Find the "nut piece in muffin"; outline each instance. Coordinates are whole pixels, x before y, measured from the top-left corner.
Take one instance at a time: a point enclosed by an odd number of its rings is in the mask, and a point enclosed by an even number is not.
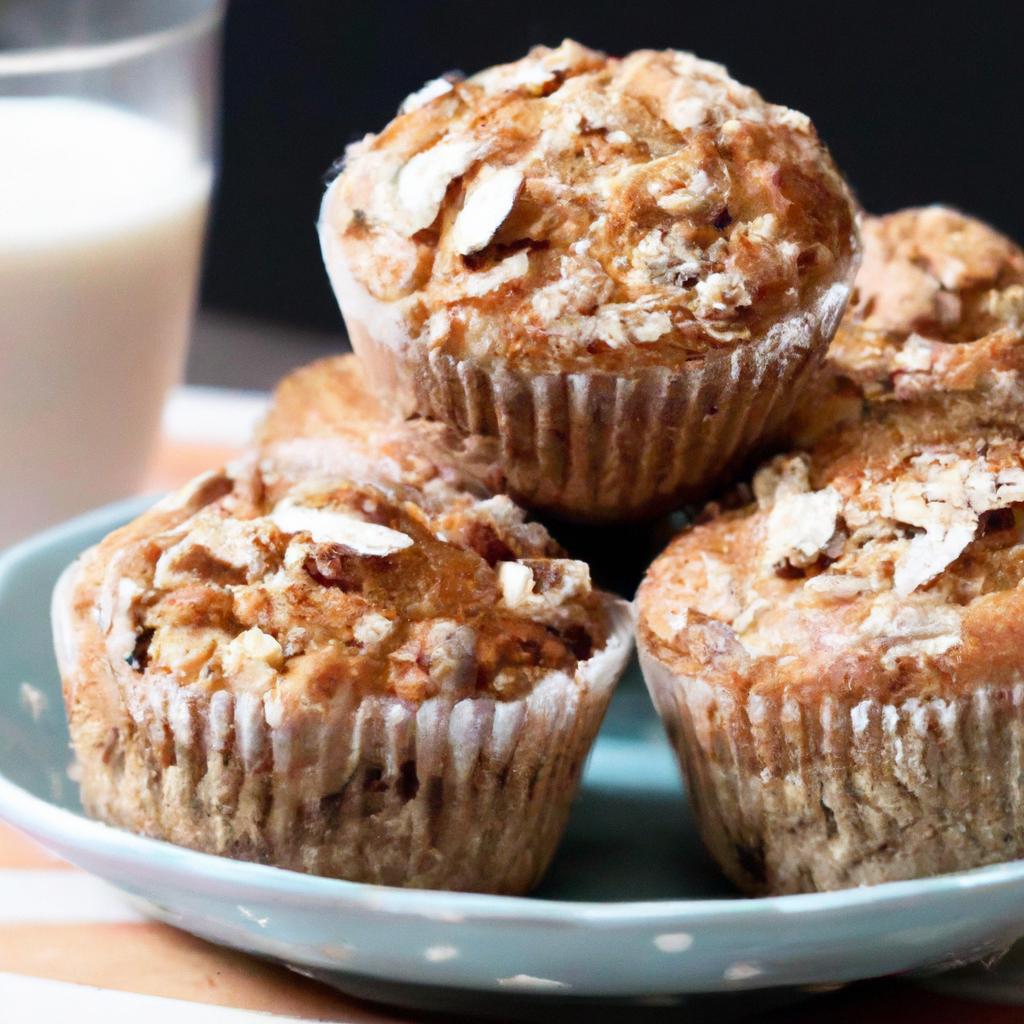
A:
[[[371,484],[321,474],[299,479],[248,460],[197,480],[86,552],[63,576],[54,597],[55,638],[86,811],[107,823],[197,850],[360,882],[505,893],[525,893],[539,880],[558,843],[583,764],[631,645],[629,606],[591,588],[587,565],[564,557],[541,527],[528,527],[508,498],[472,499],[430,510]]]
[[[790,430],[794,444],[807,447],[834,425],[858,420],[867,404],[897,401],[914,408],[914,415],[939,414],[972,422],[1024,424],[1024,250],[982,222],[945,207],[933,206],[862,219],[864,258],[857,276],[853,300],[831,345],[815,386],[797,401]]]
[[[920,423],[890,402],[856,430],[833,432],[807,455],[780,456],[755,476],[756,505],[717,515],[678,536],[652,566],[638,593],[638,644],[645,678],[677,750],[703,839],[727,875],[747,892],[758,894],[827,890],[954,871],[1024,856],[1024,809],[1020,753],[1024,746],[1024,687],[1019,664],[1024,635],[1024,441],[1019,433],[977,427],[970,435],[927,419]]]
[[[770,103],[729,77],[724,68],[677,51],[640,51],[618,60],[567,41],[554,50],[538,46],[526,58],[458,82],[439,80],[422,90],[384,130],[349,147],[341,171],[324,196],[319,227],[324,259],[356,352],[364,359],[375,387],[405,416],[418,415],[450,425],[476,457],[500,466],[511,494],[527,504],[579,519],[614,521],[640,517],[704,493],[759,442],[776,432],[826,349],[845,306],[859,255],[854,209],[846,186],[805,115]]]

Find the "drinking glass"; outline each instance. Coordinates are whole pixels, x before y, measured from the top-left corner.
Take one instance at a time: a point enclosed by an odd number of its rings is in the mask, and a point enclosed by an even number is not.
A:
[[[213,174],[222,4],[219,0],[0,0],[0,547],[74,514],[139,490],[153,452],[166,393],[180,377],[195,305],[205,223]]]

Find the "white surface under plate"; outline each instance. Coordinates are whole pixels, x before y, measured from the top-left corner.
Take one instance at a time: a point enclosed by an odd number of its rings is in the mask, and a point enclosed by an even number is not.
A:
[[[104,826],[82,816],[76,786],[68,779],[68,734],[50,640],[48,604],[54,580],[75,555],[146,506],[137,500],[103,509],[35,538],[0,556],[0,814],[61,856],[129,893],[143,911],[208,939],[275,958],[348,991],[378,999],[428,1006],[496,1006],[524,1017],[567,1012],[599,1000],[611,1007],[630,1000],[655,1008],[697,1000],[707,1018],[780,996],[752,990],[825,984],[968,962],[1009,946],[1024,930],[1024,861],[952,875],[826,894],[740,899],[703,855],[664,736],[635,674],[624,679],[595,748],[563,844],[542,887],[530,899],[367,886],[204,855]],[[732,997],[696,997],[694,993],[733,993]]]

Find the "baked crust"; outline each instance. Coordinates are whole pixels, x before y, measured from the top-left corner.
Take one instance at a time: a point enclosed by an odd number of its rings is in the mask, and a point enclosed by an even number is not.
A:
[[[325,258],[347,318],[364,319],[349,298],[352,283],[383,304],[405,335],[454,360],[472,358],[488,370],[507,365],[534,372],[601,371],[623,374],[654,366],[679,367],[713,349],[729,349],[764,336],[771,326],[812,305],[832,284],[847,282],[857,248],[852,205],[845,185],[805,115],[767,103],[717,65],[677,51],[639,51],[617,60],[568,40],[554,51],[540,46],[519,62],[489,69],[463,82],[435,83],[433,98],[414,97],[387,129],[348,147],[343,170],[326,194],[320,222]]]
[[[906,209],[883,217],[864,217],[861,225],[864,253],[851,304],[836,334],[814,387],[797,401],[791,432],[795,444],[807,447],[832,426],[857,420],[866,403],[898,401],[906,405],[928,404],[966,421],[1024,423],[1024,250],[987,225],[945,206]]]
[[[451,459],[497,466],[508,492],[525,505],[577,520],[614,522],[648,518],[680,502],[702,498],[738,468],[756,445],[776,437],[830,341],[846,303],[860,251],[849,192],[805,116],[767,103],[716,65],[676,51],[641,51],[616,60],[567,41],[556,50],[537,48],[520,62],[485,71],[465,82],[431,82],[384,131],[350,148],[342,171],[324,196],[319,227],[324,260],[352,342],[375,388],[401,415],[443,422]]]
[[[535,886],[557,845],[583,764],[630,649],[631,623],[626,603],[591,589],[587,565],[563,557],[540,525],[528,523],[507,497],[479,499],[432,475],[393,437],[381,471],[356,481],[339,476],[339,464],[361,465],[370,443],[350,420],[352,451],[334,434],[335,462],[304,473],[294,450],[275,449],[288,409],[278,407],[262,454],[198,479],[85,553],[63,576],[54,598],[55,636],[86,811],[104,821],[199,850],[372,883],[518,893]],[[362,425],[384,430],[369,410]]]
[[[1024,640],[1024,548],[1018,528],[1024,507],[1024,443],[1019,432],[976,427],[967,434],[939,414],[912,415],[896,402],[873,406],[858,427],[831,433],[807,455],[782,456],[762,469],[753,482],[759,504],[717,515],[677,537],[651,568],[638,594],[638,642],[647,683],[677,747],[704,839],[728,875],[750,893],[779,893],[831,889],[958,870],[1024,855],[1024,799],[1021,788],[1024,717],[1019,651]]]
[[[291,372],[277,384],[268,414],[255,433],[254,446],[264,464],[283,476],[301,478],[338,476],[383,487],[396,498],[413,501],[429,512],[490,497],[502,489],[503,477],[497,464],[474,456],[463,444],[461,460],[455,464],[449,453],[460,448],[460,438],[447,425],[421,419],[404,420],[377,398],[362,362],[353,354],[325,358]],[[527,541],[542,545],[551,554],[562,552],[552,539]],[[522,529],[539,537],[540,526],[525,524]]]
[[[225,493],[195,510],[188,491],[174,499],[184,512],[167,520],[164,503],[102,541],[81,579],[88,605],[110,609],[106,646],[108,657],[125,662],[135,675],[124,677],[143,690],[166,684],[266,694],[302,701],[314,698],[326,679],[362,692],[390,693],[418,703],[449,688],[504,699],[528,691],[536,680],[553,671],[572,672],[608,638],[605,597],[591,589],[587,564],[549,555],[546,534],[538,545],[506,526],[483,501],[428,515],[412,502],[397,503],[377,487],[334,478],[292,484],[242,462],[223,475],[201,479],[200,494]]]

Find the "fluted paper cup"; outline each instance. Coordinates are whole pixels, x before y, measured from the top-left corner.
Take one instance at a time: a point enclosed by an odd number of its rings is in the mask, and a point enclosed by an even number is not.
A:
[[[333,233],[322,231],[324,257],[352,344],[377,392],[404,416],[421,416],[449,425],[446,454],[480,476],[503,479],[505,488],[521,504],[581,521],[612,522],[647,518],[685,501],[701,500],[733,474],[750,454],[781,432],[797,396],[807,387],[829,344],[848,299],[849,287],[844,279],[821,290],[807,308],[775,324],[766,335],[676,366],[642,368],[624,375],[604,371],[532,372],[503,361],[485,362],[471,356],[459,359],[432,348],[428,337],[410,335],[398,304],[374,298],[352,275]]]
[[[638,647],[646,683],[680,760],[690,806],[704,842],[726,875],[748,893],[759,895],[832,890],[957,871],[1024,856],[1024,801],[1020,781],[1024,734],[1024,684],[983,686],[972,690],[892,698],[863,693],[749,692],[707,677],[678,675],[645,644],[641,629]]]
[[[88,814],[107,823],[204,852],[366,883],[514,894],[526,893],[538,882],[558,845],[584,763],[632,645],[632,621],[627,603],[609,598],[612,630],[604,647],[578,666],[574,675],[550,672],[521,700],[435,697],[418,704],[393,695],[363,693],[342,685],[326,705],[290,704],[273,697],[174,684],[143,686],[141,676],[106,658],[103,636],[94,616],[73,606],[78,562],[63,574],[54,595],[54,632],[80,774],[82,802]]]

